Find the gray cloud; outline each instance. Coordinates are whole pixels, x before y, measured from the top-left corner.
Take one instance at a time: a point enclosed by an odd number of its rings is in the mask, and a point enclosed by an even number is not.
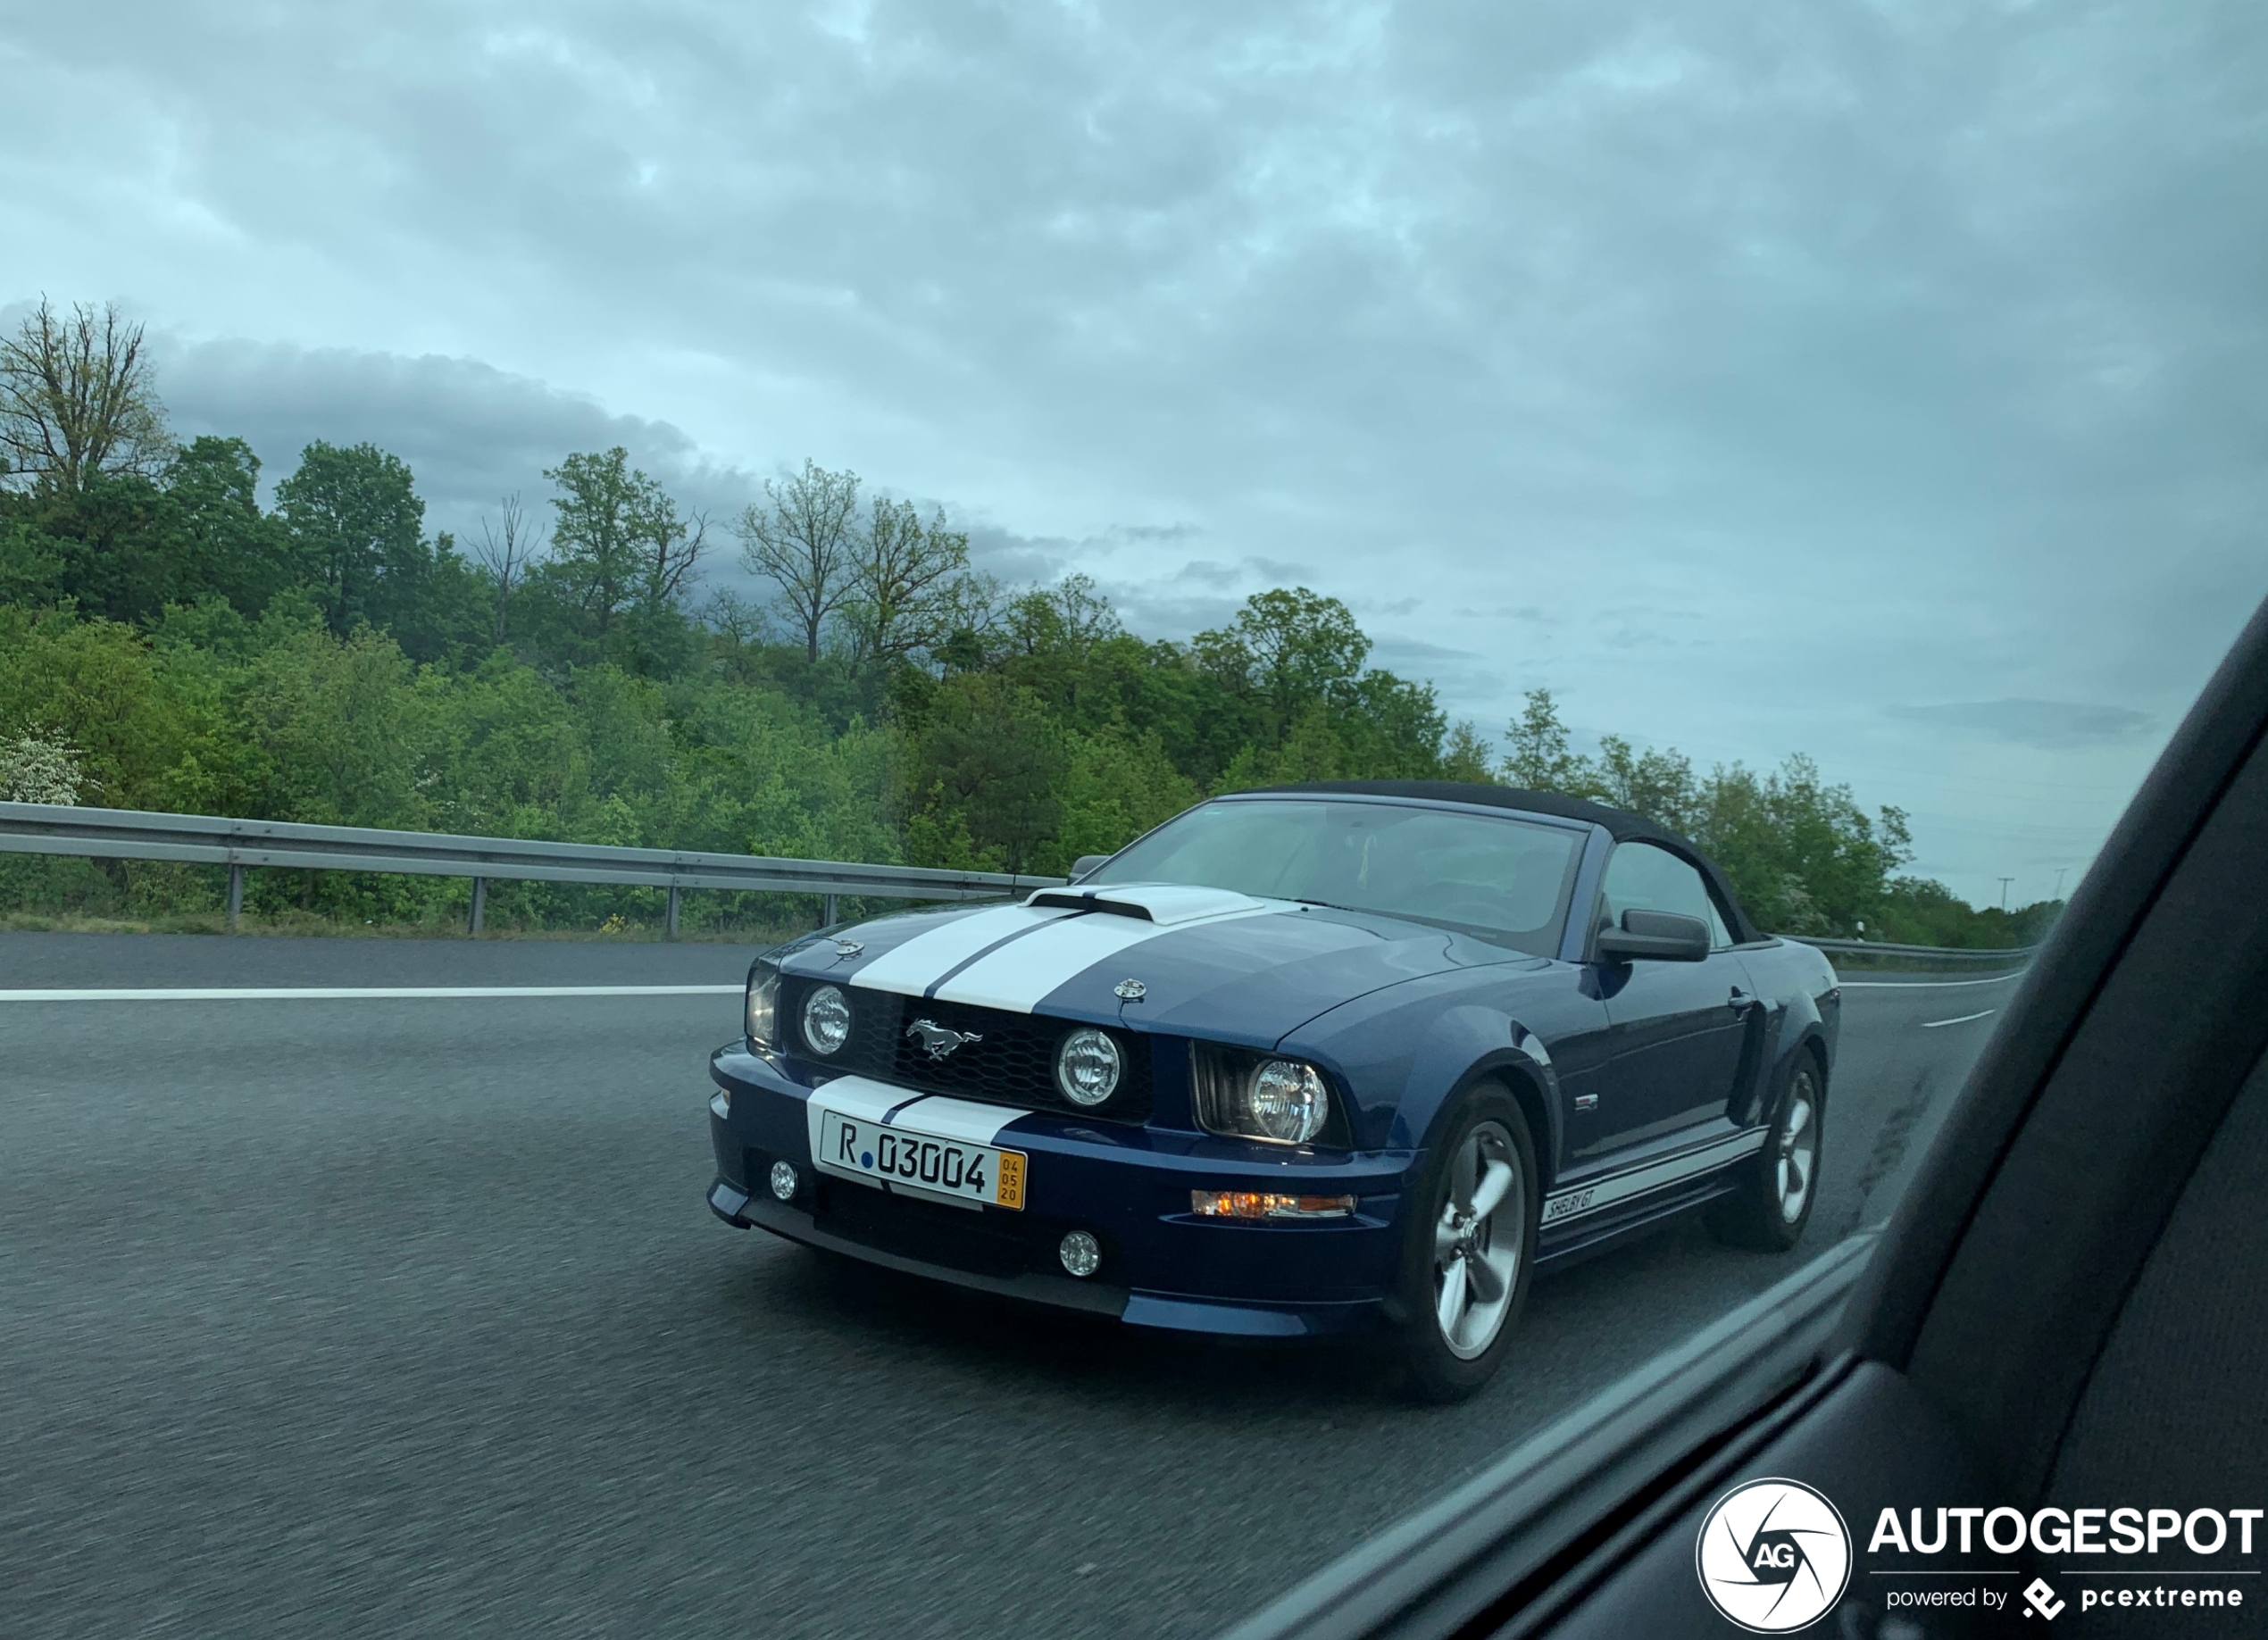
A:
[[[2013,698],[1994,701],[1889,707],[1891,715],[1917,723],[1980,735],[2049,751],[2104,746],[2132,742],[2149,733],[2156,725],[2149,714],[2120,706]]]
[[[542,473],[571,452],[624,446],[638,464],[668,482],[683,506],[706,509],[721,520],[758,487],[754,478],[708,462],[684,431],[667,422],[608,413],[596,401],[471,360],[432,355],[417,357],[238,340],[188,343],[161,333],[153,348],[171,419],[183,437],[209,433],[244,437],[262,459],[267,484],[289,473],[308,442],[373,443],[401,456],[414,471],[433,528],[463,530],[513,490],[534,504],[549,493]]]

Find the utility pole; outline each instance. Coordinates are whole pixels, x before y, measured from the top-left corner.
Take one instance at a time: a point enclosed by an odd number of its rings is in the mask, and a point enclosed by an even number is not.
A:
[[[2008,909],[2007,905],[2009,888],[2013,881],[2013,877],[2002,876],[1997,880],[2001,883],[2003,891],[2001,909],[2005,912]]]
[[[2054,897],[2060,902],[2063,896],[2063,885],[2068,868],[2058,868],[2056,884]]]

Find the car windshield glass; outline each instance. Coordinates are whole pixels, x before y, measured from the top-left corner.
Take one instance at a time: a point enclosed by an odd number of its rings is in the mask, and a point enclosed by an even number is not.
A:
[[[1091,883],[1172,882],[1215,887],[1253,895],[1397,915],[1466,930],[1538,954],[1553,954],[1585,835],[1572,828],[1444,809],[1336,800],[1247,800],[1212,803],[1180,817],[1135,844],[1088,879]]]

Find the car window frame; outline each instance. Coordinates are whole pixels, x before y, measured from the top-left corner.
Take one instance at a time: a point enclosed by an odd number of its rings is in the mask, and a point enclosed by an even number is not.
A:
[[[1710,915],[1711,954],[1735,950],[1744,944],[1732,935],[1733,920],[1722,902],[1710,871],[1693,853],[1651,837],[1611,839],[1594,886],[1586,940],[1586,953],[1595,952],[1597,937],[1604,930],[1606,877],[1615,859],[1625,848],[1649,848],[1671,857],[1691,870],[1699,882]]]

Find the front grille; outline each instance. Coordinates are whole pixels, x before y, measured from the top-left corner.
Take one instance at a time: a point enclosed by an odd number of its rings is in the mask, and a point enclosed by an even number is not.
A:
[[[1076,1022],[847,987],[855,1020],[850,1038],[833,1056],[812,1055],[800,1038],[800,1010],[812,984],[804,981],[784,990],[783,1031],[808,1061],[921,1091],[1030,1109],[1058,1111],[1135,1125],[1147,1120],[1152,1103],[1150,1043],[1143,1033],[1113,1031],[1124,1058],[1123,1080],[1110,1102],[1099,1108],[1079,1107],[1062,1096],[1054,1080],[1055,1054],[1063,1037],[1081,1026]],[[916,1020],[977,1036],[939,1060],[906,1029]]]

